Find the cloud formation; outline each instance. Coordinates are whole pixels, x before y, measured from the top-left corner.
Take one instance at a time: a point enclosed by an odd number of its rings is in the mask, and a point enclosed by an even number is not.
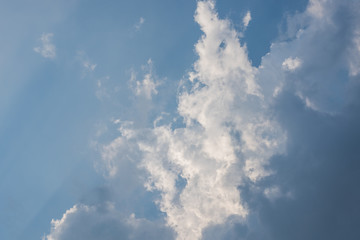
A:
[[[283,69],[290,71],[294,71],[295,70],[301,66],[301,61],[300,59],[296,57],[297,58],[293,58],[289,57],[290,58],[286,58],[282,64]]]
[[[359,153],[354,140],[360,136],[358,125],[359,113],[359,75],[353,67],[359,54],[357,44],[358,39],[360,3],[355,1],[315,1],[310,1],[305,12],[297,14],[288,19],[288,30],[280,40],[272,44],[271,50],[263,59],[257,75],[264,97],[273,102],[270,110],[276,117],[277,121],[287,136],[285,153],[272,156],[268,167],[275,173],[264,178],[256,184],[250,183],[239,186],[240,193],[247,204],[249,212],[246,223],[239,224],[228,221],[226,225],[220,225],[207,228],[204,232],[204,239],[275,239],[279,240],[294,239],[358,239],[360,234],[356,226],[359,222],[355,217],[360,211],[355,202],[360,201],[360,192],[356,185],[360,180],[358,159]]]
[[[142,80],[137,80],[136,78],[136,74],[133,70],[131,74],[130,84],[132,84],[133,92],[134,90],[135,95],[144,97],[145,98],[149,100],[153,97],[152,96],[157,94],[158,93],[157,88],[160,83],[154,79],[153,70],[153,64],[151,59],[149,59],[146,66],[143,66],[143,70],[147,71],[146,72]]]
[[[56,56],[56,48],[54,44],[52,43],[52,39],[54,35],[53,33],[43,33],[40,39],[39,39],[41,43],[41,46],[36,47],[35,46],[34,51],[40,54],[45,58],[54,59]]]
[[[140,30],[140,29],[145,22],[145,19],[142,17],[140,17],[138,22],[139,23],[135,24],[135,28],[137,31]]]
[[[138,164],[150,174],[146,183],[147,190],[160,192],[161,197],[158,202],[161,211],[166,213],[167,224],[177,232],[177,239],[200,239],[204,228],[212,224],[223,224],[229,216],[236,215],[239,220],[244,219],[248,212],[236,187],[247,181],[256,182],[272,173],[265,168],[269,159],[273,154],[281,152],[285,136],[271,117],[266,114],[267,105],[255,79],[256,69],[252,67],[248,59],[245,46],[241,46],[236,32],[229,21],[219,19],[215,11],[213,2],[199,2],[195,18],[205,34],[195,46],[200,59],[194,64],[194,70],[188,74],[191,88],[183,91],[179,97],[178,110],[180,117],[184,119],[186,127],[173,129],[170,125],[157,126],[152,129],[133,129],[127,123],[120,128],[121,136],[109,145],[108,156],[112,155],[114,149],[136,149],[140,154]],[[111,161],[109,172],[115,175],[116,162]],[[114,157],[106,157],[107,161]]]
[[[64,213],[61,219],[57,220],[52,220],[51,224],[52,226],[51,233],[43,238],[43,240],[76,240],[80,239],[95,240],[102,239],[106,240],[121,239],[147,239],[151,240],[162,239],[171,239],[173,234],[173,233],[159,222],[152,222],[145,219],[138,218],[133,214],[127,217],[122,216],[111,203],[104,203],[101,205],[94,205],[90,206],[82,204],[75,205]]]
[[[250,11],[247,11],[247,12],[243,19],[243,24],[245,28],[247,28],[251,20],[251,15]]]
[[[203,33],[194,48],[198,57],[187,77],[181,84],[178,99],[178,115],[165,124],[154,123],[154,128],[139,128],[136,124],[137,118],[130,121],[118,121],[120,136],[101,148],[102,164],[108,172],[109,181],[118,182],[128,168],[142,180],[145,188],[157,197],[155,202],[164,216],[165,223],[155,223],[135,216],[123,217],[116,208],[81,205],[76,205],[63,215],[62,219],[53,221],[49,239],[72,239],[65,234],[76,234],[87,231],[69,227],[76,226],[84,219],[89,222],[82,226],[101,226],[94,236],[108,227],[119,226],[115,229],[105,230],[125,238],[149,226],[159,227],[157,239],[242,239],[246,240],[263,239],[275,240],[302,239],[359,239],[358,222],[360,194],[357,184],[360,180],[359,150],[356,142],[360,135],[359,61],[360,3],[356,1],[311,0],[306,10],[289,18],[287,24],[288,29],[271,47],[270,52],[262,58],[262,64],[256,69],[248,58],[246,46],[240,43],[241,34],[236,31],[228,19],[220,19],[216,11],[214,1],[198,1],[195,18]],[[135,94],[150,100],[157,90],[150,71],[141,82],[133,78]],[[132,239],[142,239],[140,235],[132,235]],[[177,119],[183,120],[183,124],[178,124]],[[174,230],[174,234],[164,225]]]

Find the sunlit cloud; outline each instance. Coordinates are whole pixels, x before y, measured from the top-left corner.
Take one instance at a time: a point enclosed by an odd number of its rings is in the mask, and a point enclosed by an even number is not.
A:
[[[95,143],[100,156],[95,168],[103,173],[111,189],[118,194],[94,204],[76,204],[60,218],[51,222],[51,230],[46,239],[167,239],[187,240],[214,239],[254,239],[285,240],[298,238],[305,239],[337,239],[341,236],[356,236],[357,218],[350,212],[360,195],[356,184],[359,179],[358,149],[354,141],[359,135],[359,118],[358,74],[360,18],[357,14],[360,10],[360,4],[353,1],[311,0],[304,12],[298,12],[287,18],[288,27],[283,36],[272,43],[269,52],[263,56],[259,68],[252,65],[246,45],[240,41],[243,33],[237,31],[229,18],[221,18],[217,12],[215,1],[197,1],[194,18],[203,33],[194,46],[196,59],[179,83],[175,112],[153,116],[153,124],[142,124],[143,119],[131,118],[124,114],[119,118],[112,119],[113,134],[110,141]],[[140,105],[139,110],[148,113],[157,96],[161,94],[161,82],[154,72],[153,60],[149,59],[139,72],[132,69],[128,81],[129,96]],[[159,216],[151,218],[139,217],[135,212],[145,204],[154,204]],[[249,10],[243,19],[243,27],[247,28],[252,18]],[[94,72],[96,65],[85,60],[83,67]],[[103,88],[104,78],[97,81],[98,92]],[[145,20],[141,18],[135,28],[139,29]],[[105,93],[97,92],[99,100]],[[349,18],[343,19],[344,14]]]

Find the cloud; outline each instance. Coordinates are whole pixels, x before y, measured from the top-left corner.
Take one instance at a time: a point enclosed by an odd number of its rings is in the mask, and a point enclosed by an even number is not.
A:
[[[90,71],[94,71],[97,65],[98,64],[93,64],[89,62],[84,62],[83,64],[84,68],[85,68]]]
[[[137,31],[140,30],[140,29],[145,22],[145,19],[142,17],[141,16],[138,22],[138,23],[135,24],[135,28]]]
[[[107,82],[110,80],[110,76],[107,76],[97,79],[96,86],[97,84],[97,88],[95,92],[95,96],[101,101],[105,99],[110,99],[110,95],[111,96],[107,87],[106,86]]]
[[[324,7],[328,2],[328,0],[310,0],[309,3],[307,11],[312,15],[317,18],[321,18],[324,17],[325,13],[325,9]]]
[[[40,54],[45,58],[55,59],[54,58],[56,57],[56,48],[54,44],[52,43],[52,39],[54,35],[53,33],[43,33],[40,39],[41,45],[42,46],[36,47],[35,46],[34,51]]]
[[[141,81],[137,80],[136,78],[136,74],[133,70],[131,74],[130,84],[132,84],[132,88],[135,93],[137,96],[141,96],[149,100],[152,99],[152,96],[157,94],[158,93],[157,88],[158,87],[160,83],[156,81],[155,81],[153,73],[153,63],[151,59],[149,59],[146,66],[143,66],[143,68],[146,72]]]
[[[360,179],[357,157],[360,152],[354,144],[360,135],[358,124],[359,118],[359,77],[353,67],[359,55],[357,46],[358,36],[360,3],[353,1],[327,1],[311,1],[305,12],[297,14],[289,19],[286,40],[273,43],[270,51],[262,60],[257,77],[265,98],[274,103],[269,110],[275,115],[278,123],[287,134],[286,153],[273,155],[268,166],[274,173],[264,178],[256,184],[250,183],[239,186],[240,194],[248,207],[247,221],[239,224],[217,225],[205,229],[205,239],[275,239],[279,240],[294,239],[359,239],[360,233],[355,226],[358,222],[356,218],[360,211],[355,202],[360,201],[360,192],[356,186]],[[297,57],[302,62],[296,69],[292,69],[296,62]]]
[[[250,64],[245,47],[241,46],[236,32],[229,21],[219,19],[215,11],[213,2],[199,1],[195,19],[205,34],[195,46],[199,58],[194,64],[194,70],[188,74],[191,87],[188,91],[183,91],[179,97],[178,110],[180,116],[184,119],[185,127],[172,129],[171,124],[156,126],[152,129],[136,129],[130,124],[120,126],[121,136],[108,145],[104,160],[110,163],[108,168],[111,175],[116,176],[117,162],[113,156],[119,151],[123,153],[131,149],[138,151],[138,165],[148,172],[148,179],[145,185],[149,191],[160,192],[159,209],[166,214],[167,224],[177,232],[177,239],[200,239],[205,228],[210,225],[224,223],[231,215],[237,215],[240,220],[247,216],[248,211],[236,188],[245,181],[256,182],[272,173],[265,168],[269,159],[273,154],[281,152],[285,136],[271,117],[266,114],[267,103],[265,102],[255,79],[256,71]],[[143,86],[140,81],[136,86]]]
[[[102,160],[99,164],[108,172],[108,180],[124,191],[124,183],[135,186],[128,187],[132,191],[142,185],[151,193],[160,213],[154,222],[131,215],[125,216],[96,206],[78,205],[61,219],[53,222],[51,235],[76,232],[67,227],[73,215],[74,227],[84,219],[75,217],[85,215],[85,226],[112,226],[107,219],[117,223],[118,228],[104,231],[114,233],[125,238],[130,234],[150,226],[164,216],[165,225],[173,229],[176,235],[160,235],[157,239],[242,239],[247,240],[262,239],[277,240],[300,239],[359,239],[358,223],[360,192],[357,185],[360,180],[359,151],[356,143],[360,136],[359,122],[360,118],[359,75],[356,67],[359,56],[360,3],[354,1],[312,0],[305,11],[288,18],[288,28],[278,41],[274,42],[258,68],[251,65],[246,47],[239,42],[240,35],[228,19],[220,19],[216,11],[214,1],[198,1],[195,18],[203,33],[195,47],[197,59],[179,87],[177,114],[167,122],[155,120],[153,127],[138,126],[136,118],[129,121],[116,120],[119,136],[100,148]],[[131,81],[135,95],[149,100],[158,92],[151,70],[151,62],[148,62],[149,72],[139,81],[134,74]],[[135,199],[133,194],[123,194],[124,198]],[[135,228],[133,222],[143,222]],[[183,119],[181,125],[175,119]]]
[[[359,54],[357,42],[359,29],[357,22],[359,19],[355,13],[359,8],[359,4],[351,1],[337,2],[339,1],[316,1],[318,8],[321,8],[326,14],[321,18],[313,15],[312,5],[314,1],[310,2],[307,10],[303,13],[299,13],[289,19],[288,24],[289,28],[284,37],[287,41],[279,41],[272,44],[270,52],[262,58],[261,69],[259,79],[269,95],[273,94],[276,88],[281,89],[285,87],[290,88],[305,102],[311,103],[318,111],[332,114],[339,113],[346,103],[347,87],[357,74],[354,65],[357,61]],[[286,71],[283,74],[279,69],[279,65]]]
[[[103,240],[122,239],[171,239],[173,234],[170,229],[166,228],[161,222],[151,222],[145,219],[137,218],[134,213],[127,217],[122,216],[115,208],[114,204],[108,203],[104,203],[101,205],[90,205],[81,204],[75,205],[64,213],[61,219],[51,221],[51,233],[42,238],[45,240],[72,240],[85,239],[90,240],[105,239]]]
[[[246,15],[244,16],[243,21],[244,28],[247,28],[251,20],[251,15],[250,11],[247,11]]]
[[[297,58],[286,58],[282,64],[283,69],[290,71],[294,71],[295,70],[301,66],[301,61],[300,59],[296,57]]]
[[[88,74],[94,72],[96,67],[97,67],[97,64],[93,63],[89,58],[86,53],[87,52],[81,51],[77,51],[76,56],[76,58],[80,63],[83,69],[83,77]]]

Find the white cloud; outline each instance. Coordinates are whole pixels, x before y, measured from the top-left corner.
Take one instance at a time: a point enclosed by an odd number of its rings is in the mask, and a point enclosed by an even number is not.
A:
[[[40,39],[42,45],[34,48],[34,51],[40,54],[45,58],[47,58],[54,59],[56,56],[56,48],[54,44],[52,43],[52,39],[54,35],[53,33],[43,33]]]
[[[97,65],[98,64],[93,64],[87,61],[83,62],[84,69],[85,67],[87,70],[92,72],[93,71],[94,71]]]
[[[171,239],[173,234],[162,222],[151,222],[145,219],[137,218],[134,213],[129,216],[124,216],[118,212],[114,205],[114,204],[108,202],[98,205],[90,205],[81,204],[75,205],[64,213],[61,219],[51,221],[51,233],[44,237],[43,240],[77,240],[81,239],[94,240],[101,239],[105,240],[118,239],[147,239],[151,240],[166,239]]]
[[[141,16],[138,22],[138,23],[135,24],[135,28],[137,31],[140,30],[140,29],[145,22],[145,19],[142,17]]]
[[[320,26],[318,17],[314,18],[307,12],[303,15],[297,16],[296,21],[313,23],[306,28],[301,28],[301,34],[296,34],[291,41],[274,43],[269,54],[263,57],[262,65],[258,68],[253,67],[248,59],[246,47],[239,44],[239,35],[231,26],[229,21],[218,18],[213,1],[198,1],[195,19],[204,34],[195,46],[198,59],[194,64],[194,71],[189,73],[189,81],[192,86],[189,90],[181,92],[178,99],[178,113],[184,120],[186,127],[173,129],[170,125],[154,124],[154,129],[137,129],[132,126],[121,127],[122,136],[107,146],[113,149],[135,149],[140,151],[138,164],[148,171],[149,175],[146,185],[147,189],[160,192],[161,197],[158,203],[161,211],[165,212],[167,223],[177,232],[177,239],[201,239],[203,230],[211,225],[224,224],[230,216],[236,215],[243,219],[250,213],[237,188],[246,182],[254,185],[276,172],[268,168],[270,158],[275,155],[284,153],[286,137],[284,132],[271,114],[271,106],[281,93],[282,89],[291,87],[295,95],[314,111],[323,111],[327,108],[321,104],[329,101],[325,88],[316,89],[318,96],[312,95],[315,89],[305,89],[314,81],[322,86],[324,78],[314,78],[305,71],[309,66],[319,64],[316,54],[324,53],[313,49],[312,43],[323,44],[323,39],[317,42],[318,31],[331,27],[328,19],[324,19]],[[279,187],[268,187],[261,190],[270,201],[289,195],[281,192]],[[142,81],[136,81],[137,93],[150,98],[152,86]],[[327,76],[329,70],[324,68],[323,76]],[[122,147],[115,147],[119,142]],[[298,56],[293,59],[287,56]]]
[[[161,211],[165,212],[167,222],[178,234],[177,239],[200,239],[204,228],[212,224],[223,224],[229,216],[236,215],[243,219],[248,213],[237,187],[247,180],[256,182],[272,173],[265,168],[271,155],[281,151],[285,136],[271,117],[266,114],[267,103],[263,99],[260,87],[257,83],[255,77],[257,69],[252,67],[247,56],[246,48],[240,45],[237,32],[232,28],[229,20],[219,20],[212,1],[199,1],[195,17],[204,33],[204,35],[195,46],[199,58],[194,65],[194,71],[189,74],[189,81],[193,87],[187,92],[182,92],[179,97],[178,110],[186,123],[186,127],[173,130],[169,125],[156,126],[152,129],[136,129],[130,126],[123,126],[120,130],[122,135],[107,146],[105,159],[113,159],[117,151],[128,152],[124,149],[138,149],[141,153],[139,164],[150,173],[146,186],[149,190],[160,191],[161,198],[158,202]],[[153,84],[145,84],[146,76],[141,83],[134,76],[132,81],[137,83],[136,93],[150,98]],[[116,174],[116,161],[110,161],[110,174]]]
[[[272,202],[274,202],[280,198],[286,198],[290,199],[293,198],[293,194],[291,192],[287,192],[285,193],[282,191],[281,190],[279,186],[271,186],[273,187],[265,188],[263,192],[266,197],[267,198]]]
[[[139,128],[135,119],[131,122],[114,121],[119,125],[120,136],[101,148],[103,164],[114,181],[126,171],[123,163],[128,162],[147,171],[144,187],[160,195],[156,202],[160,210],[166,214],[165,221],[176,232],[178,240],[201,239],[205,230],[213,227],[226,225],[232,217],[248,226],[252,226],[256,219],[266,215],[269,219],[260,219],[256,229],[251,230],[252,237],[261,235],[262,231],[268,233],[258,239],[294,239],[286,236],[290,231],[277,235],[260,226],[265,222],[275,229],[283,230],[282,220],[289,217],[280,205],[293,201],[300,194],[317,195],[310,185],[322,186],[329,183],[329,175],[338,171],[330,169],[325,177],[321,178],[321,166],[328,167],[326,160],[331,159],[335,163],[333,154],[323,153],[339,145],[336,139],[322,136],[338,136],[348,139],[338,132],[342,118],[332,118],[332,114],[317,114],[335,111],[341,112],[347,96],[345,89],[349,89],[350,80],[347,75],[356,76],[359,23],[357,15],[345,21],[336,20],[338,6],[332,1],[313,0],[304,13],[297,14],[289,20],[289,28],[287,40],[273,43],[269,53],[263,57],[260,68],[253,67],[249,61],[246,47],[239,44],[239,34],[233,29],[229,20],[220,20],[215,10],[215,1],[198,1],[195,19],[204,33],[195,46],[198,58],[188,76],[187,82],[191,87],[178,95],[178,114],[184,121],[184,127],[174,127],[172,122],[161,125],[157,117],[152,128]],[[135,94],[149,100],[158,92],[149,61],[148,66],[149,70],[140,81],[133,72],[131,80]],[[296,209],[291,205],[284,205],[304,218],[299,212],[313,210],[314,198],[301,196],[310,202],[300,202],[301,210]],[[69,219],[64,217],[56,222],[52,226],[63,226]],[[138,222],[132,214],[125,222]],[[92,208],[82,207],[81,212],[96,211]],[[334,198],[333,193],[326,193],[330,202]],[[344,69],[348,71],[344,76],[338,77]],[[355,8],[349,0],[348,10]],[[275,202],[283,197],[281,204]],[[301,222],[301,217],[292,220]],[[353,123],[359,123],[357,117]],[[330,183],[326,189],[332,189]],[[315,203],[321,208],[321,202]],[[348,161],[345,157],[341,162]]]
[[[298,57],[294,58],[286,58],[282,64],[283,69],[290,71],[293,71],[299,68],[300,67],[302,62],[301,61]]]
[[[136,75],[137,74],[133,71],[131,75],[130,83],[133,84],[132,88],[137,96],[142,96],[145,98],[151,100],[152,96],[157,94],[158,92],[156,88],[160,83],[154,79],[153,70],[153,64],[151,59],[150,58],[147,62],[147,66],[142,67],[147,70],[141,81],[137,80]]]
[[[77,60],[79,61],[83,68],[83,77],[88,73],[90,73],[94,71],[97,66],[97,64],[93,63],[92,62],[87,55],[86,52],[82,51],[78,51],[76,55]]]
[[[264,86],[266,96],[275,95],[279,94],[284,86],[291,87],[296,94],[302,99],[305,104],[314,110],[326,113],[334,114],[339,112],[343,108],[346,101],[346,89],[351,80],[347,76],[339,77],[340,72],[352,76],[356,76],[358,72],[355,66],[360,63],[358,42],[359,36],[359,24],[356,24],[360,19],[355,13],[359,7],[359,3],[348,1],[341,3],[334,0],[315,0],[310,2],[305,12],[297,14],[293,17],[289,17],[287,41],[279,41],[272,44],[270,52],[263,57],[259,73],[259,80],[261,85]],[[349,18],[339,18],[339,9],[345,9],[350,6],[352,13],[348,13]],[[287,71],[281,72],[281,68]]]
[[[359,75],[360,71],[360,30],[360,26],[357,26],[357,28],[355,31],[353,40],[352,45],[353,43],[353,47],[349,49],[349,56],[348,63],[349,61],[350,74],[351,76],[355,76]]]
[[[325,4],[326,4],[330,1],[326,0],[310,0],[309,3],[307,10],[307,12],[311,14],[313,16],[317,18],[321,18],[324,17],[325,13]]]
[[[251,15],[250,11],[247,11],[247,12],[243,19],[243,24],[245,28],[247,28],[252,18],[251,19]]]

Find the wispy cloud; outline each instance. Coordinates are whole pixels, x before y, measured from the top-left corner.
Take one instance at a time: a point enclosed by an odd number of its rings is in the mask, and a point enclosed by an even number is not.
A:
[[[52,39],[54,35],[53,33],[43,33],[40,39],[39,39],[41,43],[41,46],[36,47],[35,46],[34,51],[40,54],[45,58],[47,58],[54,59],[56,56],[56,48],[54,44],[52,43]]]
[[[95,92],[96,97],[100,100],[100,101],[105,99],[109,99],[110,97],[109,89],[106,87],[106,83],[110,80],[110,76],[104,76],[106,77],[98,78],[96,84],[97,88]]]
[[[154,79],[153,70],[153,63],[151,59],[149,59],[146,66],[143,66],[143,68],[146,72],[142,80],[137,80],[137,76],[135,72],[133,71],[131,72],[131,76],[130,83],[132,88],[134,92],[137,96],[141,96],[145,98],[151,100],[152,96],[157,94],[158,93],[157,88],[158,87],[160,83]]]
[[[250,11],[247,11],[246,15],[244,16],[243,21],[244,28],[247,28],[251,20],[251,15]]]
[[[78,51],[76,55],[76,57],[81,64],[85,71],[89,72],[93,72],[97,66],[97,64],[96,63],[92,63],[86,53],[87,52],[82,51]]]
[[[135,28],[137,31],[140,30],[140,29],[145,22],[145,19],[142,17],[140,17],[139,21],[135,24]]]
[[[93,73],[95,70],[97,66],[97,64],[92,62],[88,56],[86,52],[82,51],[77,51],[76,56],[76,60],[79,61],[80,64],[82,69],[82,77],[84,77],[88,75]]]
[[[84,61],[83,64],[84,68],[87,69],[87,70],[92,72],[93,71],[94,71],[97,65],[98,64],[94,64],[87,61]]]

